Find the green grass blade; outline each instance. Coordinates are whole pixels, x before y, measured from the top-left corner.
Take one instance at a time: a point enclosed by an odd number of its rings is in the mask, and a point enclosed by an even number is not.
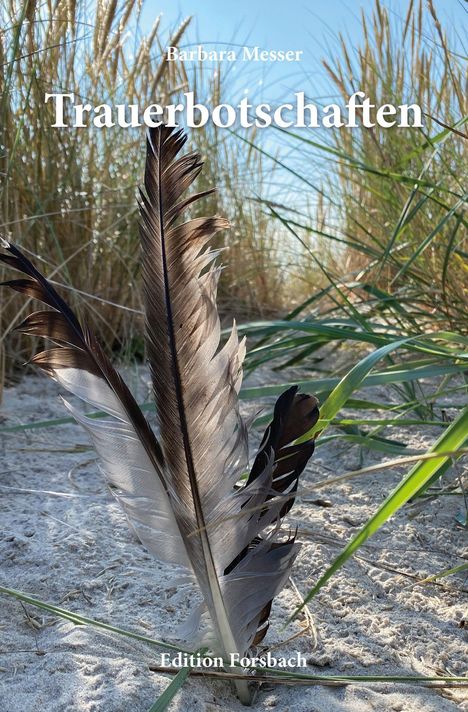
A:
[[[434,458],[416,463],[404,479],[386,499],[376,512],[333,562],[310,591],[306,595],[302,604],[296,610],[290,618],[291,621],[302,609],[343,565],[362,544],[373,534],[411,498],[415,496],[427,482],[431,480],[449,461],[449,457],[441,455],[440,458]],[[468,437],[468,408],[466,408],[433,445],[429,452],[434,453],[455,450],[462,447],[466,442]]]
[[[413,585],[417,585],[429,583],[436,581],[441,578],[444,578],[448,576],[457,574],[468,570],[468,563],[464,563],[457,566],[447,569],[440,571],[437,573],[420,580]]]
[[[408,449],[406,444],[382,438],[373,437],[368,435],[348,434],[335,434],[330,436],[320,437],[316,443],[316,448],[321,447],[330,442],[337,443],[343,442],[361,446],[367,450],[372,450],[388,454],[415,453],[416,450]]]
[[[425,378],[443,375],[455,375],[461,372],[461,367],[454,365],[436,365],[417,368],[408,367],[398,371],[390,370],[370,374],[363,378],[359,387],[361,388],[379,385],[403,382],[409,382]],[[278,395],[292,384],[284,381],[282,384],[243,388],[240,393],[240,397],[246,400],[263,397]],[[338,386],[340,378],[324,378],[322,379],[298,380],[293,382],[302,389],[311,389],[316,394],[320,394]],[[388,407],[388,404],[383,404],[377,407]]]
[[[148,712],[162,712],[167,709],[169,704],[185,682],[190,672],[190,667],[186,667],[180,669],[168,686],[162,694],[149,709]]]
[[[391,352],[407,343],[411,339],[405,338],[382,347],[373,352],[362,359],[343,377],[320,408],[320,414],[321,420],[331,422],[355,391],[359,389],[362,383],[377,362],[386,356]],[[327,426],[315,426],[297,441],[299,442],[305,442],[319,431],[323,431]]]
[[[68,424],[72,424],[76,422],[73,417],[64,417],[48,420],[34,421],[30,423],[14,425],[15,426],[4,426],[0,428],[0,434],[32,430],[53,427]],[[99,419],[108,417],[108,414],[103,411],[95,411],[86,413],[86,416],[93,419]],[[155,407],[154,403],[144,403],[139,405],[140,410],[144,411],[154,411]]]
[[[349,328],[316,321],[294,321],[274,320],[244,323],[238,326],[239,332],[247,335],[260,336],[272,335],[289,330],[327,336],[330,341],[337,340],[348,340],[374,344],[378,346],[387,345],[394,342],[396,334],[377,333],[373,331],[364,331],[357,328]],[[437,356],[468,359],[468,353],[452,351],[437,345],[427,344],[423,342],[439,340],[467,345],[468,339],[459,334],[444,331],[427,334],[422,334],[412,337],[412,341],[408,343],[407,348],[412,351],[416,351]],[[225,330],[225,335],[229,335],[229,330]],[[333,324],[338,322],[334,319]]]
[[[25,603],[32,605],[64,619],[68,620],[76,625],[86,625],[124,636],[155,646],[168,650],[179,651],[181,650],[180,646],[174,645],[136,633],[99,621],[86,617],[80,615],[40,600],[20,591],[8,587],[0,586],[0,593],[13,597]],[[184,651],[191,654],[191,651]]]

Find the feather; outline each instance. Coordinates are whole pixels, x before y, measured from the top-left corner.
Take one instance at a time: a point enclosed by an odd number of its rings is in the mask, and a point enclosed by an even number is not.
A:
[[[99,455],[106,478],[140,540],[158,560],[174,566],[178,575],[195,581],[203,598],[202,607],[189,618],[188,626],[198,630],[213,651],[228,661],[234,653],[243,655],[266,634],[272,601],[286,582],[299,547],[293,534],[281,531],[281,520],[292,506],[298,480],[314,448],[313,440],[300,444],[294,444],[318,419],[317,399],[290,388],[278,398],[273,415],[250,471],[248,466],[247,427],[239,412],[238,394],[241,384],[245,342],[239,342],[235,325],[227,342],[220,348],[220,323],[215,300],[220,270],[215,263],[217,252],[208,246],[213,234],[229,226],[221,216],[183,220],[184,211],[209,192],[183,197],[203,166],[197,154],[178,155],[187,139],[183,132],[161,127],[149,132],[144,187],[140,195],[142,262],[146,341],[159,429],[158,440],[125,384],[87,327],[82,326],[67,304],[18,248],[6,242],[0,261],[27,276],[4,283],[9,288],[43,302],[49,308],[28,316],[19,327],[24,333],[49,339],[55,344],[33,357],[32,362],[58,381],[64,389],[107,413],[109,418],[97,421],[82,414],[74,405],[64,402],[79,423],[86,429]],[[251,702],[251,691],[245,681],[236,681],[237,694],[243,703]]]
[[[298,393],[298,386],[293,386],[283,393],[278,399],[275,405],[273,419],[265,432],[263,439],[249,475],[248,484],[255,480],[262,471],[271,451],[275,454],[272,479],[273,490],[278,493],[288,494],[289,496],[280,513],[281,517],[288,513],[295,501],[291,494],[297,490],[299,477],[303,471],[314,450],[315,442],[311,440],[302,444],[293,445],[294,441],[310,430],[317,422],[319,417],[318,400],[313,396]]]
[[[152,544],[157,530],[152,531],[134,515],[137,499],[142,510],[146,508],[151,511],[157,501],[156,512],[161,512],[162,522],[160,532],[163,538],[159,557],[164,561],[179,563],[183,556],[172,556],[173,550],[180,552],[180,535],[170,503],[163,475],[164,461],[161,448],[141,411],[123,380],[107,358],[90,330],[82,327],[75,315],[53,287],[16,246],[3,242],[8,254],[0,254],[1,262],[27,275],[28,279],[12,280],[3,284],[51,307],[55,311],[40,311],[30,315],[16,329],[35,336],[43,336],[57,343],[60,347],[44,350],[30,360],[51,376],[66,390],[113,417],[112,421],[96,421],[82,416],[71,404],[65,403],[76,419],[87,429],[104,464],[104,471],[115,495],[121,504],[133,529],[150,551],[156,551]]]

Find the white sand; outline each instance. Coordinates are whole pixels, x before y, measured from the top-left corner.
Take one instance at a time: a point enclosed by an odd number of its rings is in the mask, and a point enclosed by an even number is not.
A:
[[[163,639],[186,614],[187,594],[172,587],[166,570],[154,563],[128,530],[125,519],[105,487],[92,452],[79,449],[87,443],[85,434],[75,424],[1,437],[1,491],[3,505],[0,545],[1,583],[89,617]],[[298,623],[281,632],[281,623],[298,603],[293,589],[286,589],[275,603],[268,640],[283,655],[303,652],[310,663],[304,672],[316,674],[458,675],[467,674],[466,628],[459,627],[464,615],[464,592],[468,587],[464,576],[449,577],[438,585],[414,585],[415,580],[463,562],[464,531],[456,525],[455,516],[463,505],[459,497],[445,497],[407,507],[379,532],[309,605],[319,639],[309,632],[287,644],[280,642],[301,629]],[[149,671],[148,665],[159,662],[159,654],[145,645],[68,622],[1,595],[0,648],[0,711],[5,712],[103,712],[146,712],[168,683],[169,678]],[[405,467],[353,480],[332,489],[322,489],[297,502],[290,517],[305,545],[292,573],[299,590],[307,591],[322,571],[398,481]],[[409,712],[448,712],[468,709],[466,690],[438,690],[388,683],[376,685],[357,684],[339,688],[274,686],[261,691],[254,709],[302,712],[364,712],[390,710]],[[1,412],[7,424],[65,416],[57,397],[57,387],[43,376],[26,377],[19,386],[7,390]],[[243,709],[225,683],[190,679],[171,705],[171,711],[212,712]],[[304,479],[306,485],[360,467],[359,450],[336,445],[318,449]],[[438,428],[411,429],[410,440],[415,448],[425,448],[441,432]],[[57,491],[74,495],[68,498],[8,488]],[[365,466],[383,458],[381,453],[365,453]],[[327,507],[312,503],[317,497],[331,504]],[[145,390],[139,377],[138,388]]]

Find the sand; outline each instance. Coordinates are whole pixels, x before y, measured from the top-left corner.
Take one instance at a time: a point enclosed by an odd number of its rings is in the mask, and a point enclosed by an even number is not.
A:
[[[76,424],[1,436],[0,490],[2,497],[2,525],[0,542],[1,584],[26,592],[80,614],[164,640],[187,613],[189,592],[173,586],[167,569],[155,563],[129,531],[124,517],[107,490],[85,435]],[[468,583],[463,575],[446,578],[439,584],[418,585],[416,580],[463,562],[467,534],[455,521],[464,504],[459,497],[442,497],[407,506],[368,543],[312,601],[309,608],[313,623],[307,630],[303,619],[282,631],[281,624],[297,605],[297,593],[290,584],[277,599],[267,640],[278,655],[304,654],[308,663],[305,671],[313,674],[462,675],[467,673],[465,610]],[[169,677],[149,671],[149,666],[160,662],[159,652],[141,643],[71,623],[2,594],[0,630],[0,711],[5,712],[69,712],[146,712],[168,684]],[[381,453],[365,453],[361,461],[358,448],[335,444],[317,449],[303,482],[310,492],[297,501],[289,519],[304,546],[293,570],[293,582],[299,591],[306,592],[335,555],[371,514],[409,466],[386,470],[314,492],[312,483],[390,457]],[[300,687],[272,686],[262,689],[253,709],[304,712],[364,712],[390,710],[397,712],[451,712],[468,709],[466,690],[440,690],[388,683],[367,685],[361,683],[342,687]],[[19,385],[6,390],[1,412],[4,425],[65,416],[56,385],[41,375],[25,377]],[[242,707],[226,683],[192,679],[185,684],[169,709],[196,712],[241,711]],[[431,427],[404,432],[414,450],[425,449],[441,431]],[[147,388],[144,372],[131,372],[132,387],[144,398]],[[296,633],[302,633],[289,643],[285,640]]]

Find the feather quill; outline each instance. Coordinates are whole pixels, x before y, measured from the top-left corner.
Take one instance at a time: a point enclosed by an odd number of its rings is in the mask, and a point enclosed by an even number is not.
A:
[[[241,384],[245,342],[239,343],[235,325],[227,342],[220,349],[220,323],[215,300],[220,269],[214,264],[218,253],[208,246],[213,234],[229,226],[220,216],[183,220],[183,213],[204,193],[183,197],[203,166],[197,153],[178,156],[187,138],[183,133],[162,126],[149,132],[144,187],[140,195],[142,259],[146,341],[159,429],[158,440],[123,381],[88,328],[82,325],[58,293],[17,247],[5,242],[0,261],[27,276],[3,284],[50,307],[28,316],[19,328],[26,333],[51,339],[56,345],[34,356],[31,361],[57,380],[67,391],[107,413],[109,418],[97,421],[65,402],[77,421],[86,429],[102,461],[104,473],[137,536],[155,557],[194,578],[203,597],[201,616],[192,617],[213,651],[228,661],[234,653],[243,655],[266,634],[272,601],[285,583],[298,550],[294,535],[281,532],[281,520],[292,506],[298,480],[314,448],[313,440],[300,444],[293,444],[319,419],[317,399],[290,388],[278,398],[273,415],[250,471],[248,465],[247,428],[239,412],[238,394]],[[247,705],[251,700],[251,691],[245,681],[236,681],[237,695]]]

